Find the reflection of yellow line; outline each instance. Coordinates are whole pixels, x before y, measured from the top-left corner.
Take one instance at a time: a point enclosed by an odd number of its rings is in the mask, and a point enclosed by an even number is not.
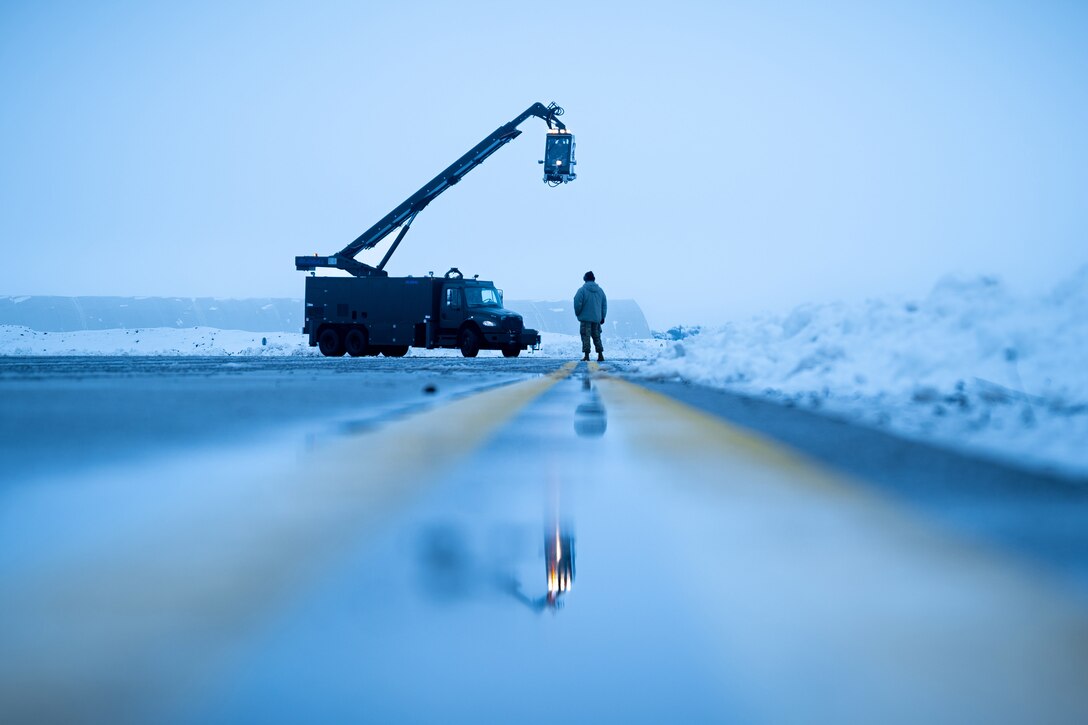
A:
[[[462,398],[413,417],[390,423],[372,433],[341,439],[319,449],[298,468],[270,481],[220,473],[210,495],[181,514],[166,514],[156,524],[136,529],[142,536],[79,546],[79,531],[62,533],[73,544],[67,554],[51,557],[28,551],[24,580],[4,580],[0,596],[0,722],[116,722],[120,719],[155,720],[154,708],[212,670],[221,655],[283,596],[338,555],[356,545],[361,532],[385,519],[399,501],[424,489],[485,441],[539,395],[571,373],[577,363],[568,363],[549,375]],[[35,513],[43,527],[74,517],[82,510],[108,517],[96,504],[96,490],[82,490]],[[137,480],[121,494],[146,495],[148,480]],[[215,480],[216,472],[199,471]]]
[[[639,472],[642,485],[667,487],[687,508],[655,521],[654,536],[693,607],[698,609],[730,687],[761,722],[1088,722],[1088,612],[1051,581],[1019,561],[945,533],[898,505],[777,445],[672,399],[618,379],[602,376],[597,383],[609,412],[609,440],[629,454],[628,467]]]

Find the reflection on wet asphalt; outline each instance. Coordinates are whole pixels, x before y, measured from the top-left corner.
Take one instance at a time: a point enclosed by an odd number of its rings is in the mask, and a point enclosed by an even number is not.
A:
[[[190,456],[193,447],[237,446],[256,443],[290,425],[306,427],[315,435],[326,435],[330,417],[343,416],[345,425],[363,428],[479,388],[532,377],[556,368],[557,361],[542,358],[480,359],[475,366],[451,358],[402,358],[331,359],[308,357],[96,357],[0,358],[0,462],[8,482],[83,471],[90,465],[112,465],[125,461],[149,460],[179,451]]]
[[[381,535],[361,539],[354,556],[329,572],[324,584],[273,623],[237,667],[238,676],[192,713],[191,721],[229,722],[247,717],[259,720],[298,717],[343,721],[363,712],[375,722],[449,721],[458,722],[552,721],[557,717],[581,722],[701,720],[740,710],[726,707],[728,684],[718,680],[697,622],[673,581],[674,569],[654,545],[657,499],[643,497],[645,485],[623,466],[623,441],[610,441],[607,411],[595,383],[584,367],[542,395],[484,446],[451,470],[438,472],[436,485],[410,508],[383,525]]]
[[[420,379],[392,366],[383,382],[401,415],[384,417],[382,406],[340,420],[300,455],[265,448],[263,462],[173,469],[161,467],[151,479],[86,481],[77,492],[25,490],[0,508],[0,643],[10,655],[0,663],[0,715],[14,703],[71,720],[200,723],[269,722],[984,722],[1088,722],[1088,615],[1083,604],[1026,562],[949,534],[903,506],[708,415],[607,374],[617,368],[581,364],[544,379],[559,363],[534,361],[513,386],[421,403]],[[458,379],[463,393],[488,386],[486,377]]]
[[[588,373],[582,372],[582,388],[587,398],[576,407],[574,419],[574,430],[580,437],[596,437],[603,436],[607,430],[607,412],[600,398],[599,394],[593,386]]]
[[[1088,661],[1088,624],[1084,610],[1015,567],[939,534],[900,512],[763,444],[652,400],[616,381],[596,380],[583,368],[548,391],[467,460],[441,474],[435,487],[328,574],[323,584],[275,621],[214,696],[192,712],[192,721],[310,717],[347,720],[363,710],[376,721],[552,721],[557,687],[565,720],[653,722],[713,721],[1016,722],[1039,715],[1052,722],[1079,722],[1088,701],[1077,683]],[[1054,648],[1074,646],[1055,659]]]

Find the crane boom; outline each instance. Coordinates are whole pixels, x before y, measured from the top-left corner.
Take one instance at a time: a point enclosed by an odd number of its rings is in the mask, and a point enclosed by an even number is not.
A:
[[[539,117],[547,123],[548,127],[566,135],[566,126],[557,118],[564,110],[553,103],[547,106],[537,102],[512,120],[498,128],[337,253],[330,256],[296,256],[296,270],[311,271],[318,267],[341,269],[356,277],[389,276],[383,269],[417,216],[428,204],[478,166],[497,150],[521,134],[517,127],[531,116]],[[399,227],[400,231],[380,264],[376,267],[359,262],[355,258],[361,251],[373,248]],[[561,180],[565,181],[575,177],[571,173]]]

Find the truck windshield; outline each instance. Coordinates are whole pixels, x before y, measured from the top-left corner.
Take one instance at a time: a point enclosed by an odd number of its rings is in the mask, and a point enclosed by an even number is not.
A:
[[[466,287],[465,292],[468,307],[501,307],[502,301],[500,292],[494,288],[478,288]]]

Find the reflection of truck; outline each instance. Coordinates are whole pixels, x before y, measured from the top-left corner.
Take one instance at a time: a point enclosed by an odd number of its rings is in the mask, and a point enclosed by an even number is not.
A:
[[[538,346],[541,340],[536,330],[525,330],[521,315],[503,308],[501,294],[491,282],[465,278],[454,268],[443,277],[389,277],[384,268],[417,216],[431,201],[521,132],[516,127],[531,115],[544,119],[550,129],[546,139],[544,180],[552,186],[574,180],[574,139],[557,117],[564,111],[557,106],[537,103],[496,130],[334,256],[296,256],[296,269],[313,272],[317,267],[341,269],[353,277],[311,277],[307,279],[304,333],[327,356],[382,354],[400,357],[412,346],[459,348],[466,357],[474,357],[480,349],[497,349],[512,358],[525,348]],[[373,247],[397,228],[401,230],[376,268],[355,260],[356,254]]]

